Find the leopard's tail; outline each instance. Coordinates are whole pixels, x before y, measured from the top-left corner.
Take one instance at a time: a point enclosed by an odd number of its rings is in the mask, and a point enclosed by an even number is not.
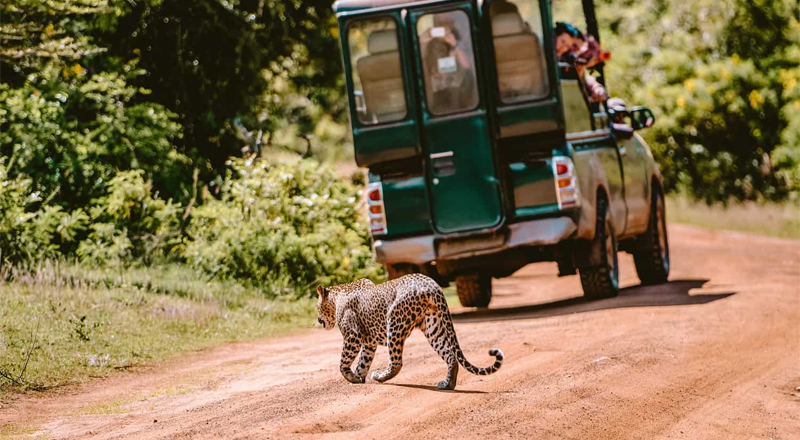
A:
[[[456,356],[459,363],[472,374],[481,375],[489,375],[494,373],[499,370],[503,363],[504,356],[501,350],[494,348],[489,350],[489,355],[495,357],[496,359],[494,364],[488,367],[483,368],[477,367],[470,363],[465,357],[460,347],[457,347],[456,352]]]

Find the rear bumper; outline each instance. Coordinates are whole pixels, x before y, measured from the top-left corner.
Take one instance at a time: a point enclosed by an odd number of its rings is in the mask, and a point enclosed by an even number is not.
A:
[[[527,246],[542,246],[553,245],[572,236],[577,229],[574,221],[568,217],[556,217],[511,224],[504,230],[488,236],[468,237],[456,240],[447,240],[431,235],[394,240],[376,240],[374,246],[375,253],[378,261],[385,264],[396,264],[401,263],[422,265],[439,260],[453,260],[497,253],[513,248]]]

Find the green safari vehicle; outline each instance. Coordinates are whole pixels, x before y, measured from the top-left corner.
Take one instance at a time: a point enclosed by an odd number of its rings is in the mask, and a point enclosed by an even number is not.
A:
[[[580,274],[584,295],[595,299],[619,294],[618,250],[633,254],[638,275],[643,284],[666,283],[670,265],[661,176],[649,148],[636,131],[653,125],[653,113],[646,108],[608,110],[606,103],[591,103],[581,77],[556,57],[551,0],[340,0],[334,4],[342,47],[356,162],[370,171],[367,197],[376,258],[385,265],[391,278],[416,272],[431,276],[444,286],[455,280],[458,297],[464,306],[487,307],[491,299],[492,279],[505,277],[533,262],[556,261],[560,276]],[[599,38],[592,0],[582,0],[589,34]]]

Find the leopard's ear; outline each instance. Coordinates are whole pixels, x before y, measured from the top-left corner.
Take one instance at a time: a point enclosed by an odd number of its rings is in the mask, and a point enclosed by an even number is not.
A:
[[[327,291],[322,285],[318,285],[317,288],[317,292],[319,296],[323,298],[323,299],[327,297]]]

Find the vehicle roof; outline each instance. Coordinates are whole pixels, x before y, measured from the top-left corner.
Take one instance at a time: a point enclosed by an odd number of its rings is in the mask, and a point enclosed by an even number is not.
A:
[[[421,3],[430,2],[430,0],[339,0],[334,3],[333,8],[334,12],[337,13],[368,9],[386,7],[405,5],[411,5]]]

